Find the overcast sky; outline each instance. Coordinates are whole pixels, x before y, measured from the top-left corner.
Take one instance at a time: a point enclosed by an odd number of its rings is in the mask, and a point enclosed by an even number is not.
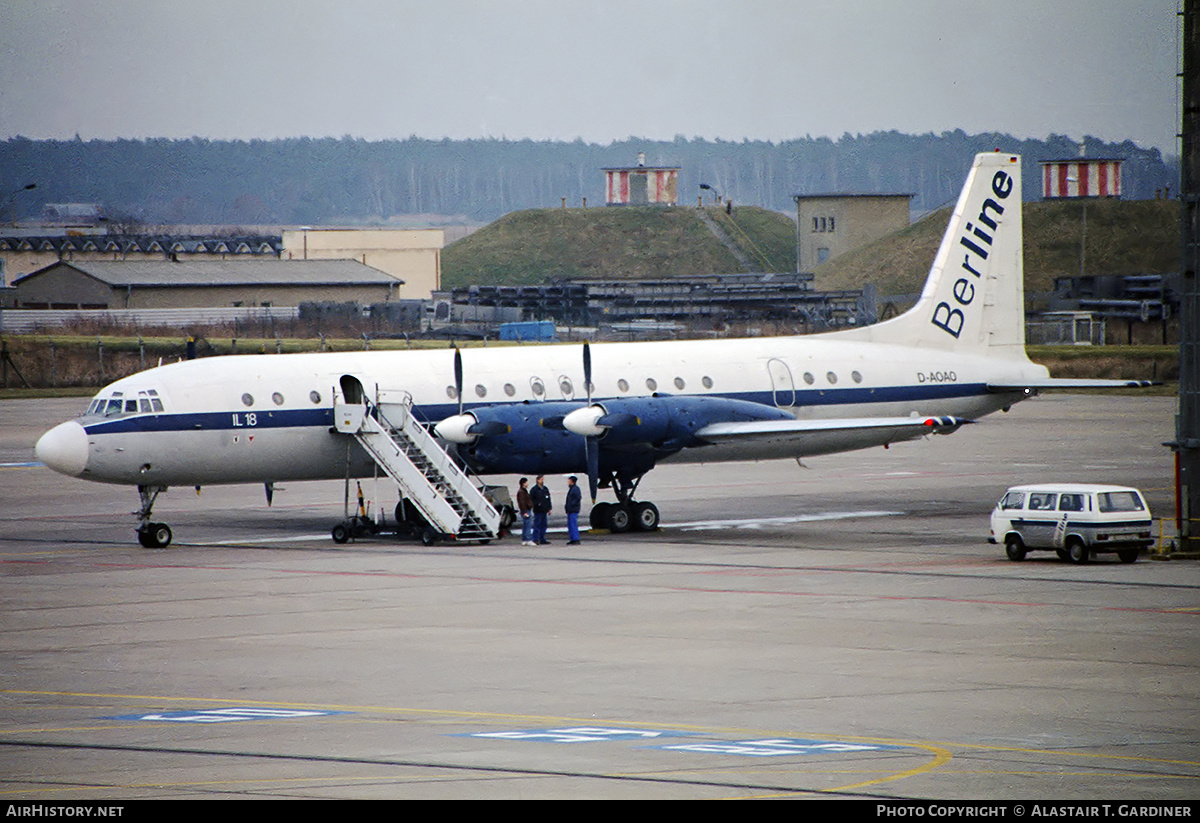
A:
[[[202,137],[222,139],[312,136],[576,139],[602,143],[631,136],[779,140],[893,129],[911,133],[952,130],[1009,132],[1019,137],[1094,135],[1178,154],[1178,0],[6,0],[0,8],[0,140],[20,134],[31,138]]]

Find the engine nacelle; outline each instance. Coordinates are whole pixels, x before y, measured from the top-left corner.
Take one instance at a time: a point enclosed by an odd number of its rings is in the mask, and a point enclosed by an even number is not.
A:
[[[475,422],[460,429],[470,438],[459,442],[458,454],[477,470],[485,473],[506,465],[506,471],[528,474],[583,471],[585,464],[584,439],[562,427],[564,417],[580,407],[578,402],[556,401],[540,403],[523,403],[477,408],[468,413]]]
[[[459,445],[458,453],[477,470],[485,473],[504,465],[505,471],[531,474],[586,471],[586,437],[592,437],[600,446],[599,464],[602,471],[619,468],[638,474],[651,469],[656,461],[687,447],[706,444],[694,433],[710,423],[794,419],[788,412],[762,404],[719,397],[655,395],[647,397],[609,399],[587,406],[575,401],[558,401],[483,407],[445,419],[434,428],[439,435]]]
[[[434,432],[440,437],[456,444],[469,444],[481,437],[500,435],[509,433],[512,429],[509,425],[498,420],[480,420],[476,412],[450,416],[434,426]]]
[[[565,429],[581,436],[597,436],[604,433],[608,430],[608,426],[602,426],[597,423],[606,413],[603,407],[599,405],[591,405],[572,411],[564,417],[562,422]]]
[[[473,413],[463,413],[446,418],[434,426],[434,431],[436,435],[450,442],[458,444],[472,443],[477,439],[478,435],[468,432],[469,428],[475,425],[478,421]]]

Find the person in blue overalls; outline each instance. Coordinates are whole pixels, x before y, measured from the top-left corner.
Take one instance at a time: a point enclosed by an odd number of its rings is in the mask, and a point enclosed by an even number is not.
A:
[[[552,510],[552,505],[550,491],[544,487],[544,475],[537,475],[536,480],[536,485],[530,490],[530,494],[533,506],[533,532],[532,539],[535,544],[542,545],[547,545],[546,532],[549,514]]]
[[[568,488],[564,508],[567,518],[568,538],[568,545],[580,545],[580,536],[578,522],[582,499],[582,493],[577,484],[577,476],[569,476],[568,481]]]

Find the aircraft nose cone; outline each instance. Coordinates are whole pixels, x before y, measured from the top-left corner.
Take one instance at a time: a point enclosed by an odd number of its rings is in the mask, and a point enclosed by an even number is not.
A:
[[[66,475],[77,477],[81,475],[87,464],[89,448],[87,435],[83,427],[77,422],[71,421],[59,425],[47,432],[40,438],[35,447],[35,453],[38,459],[52,469]]]

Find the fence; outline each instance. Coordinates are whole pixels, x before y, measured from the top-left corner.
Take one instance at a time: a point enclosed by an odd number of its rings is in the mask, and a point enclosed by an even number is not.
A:
[[[264,322],[296,320],[299,316],[299,307],[221,307],[215,308],[157,309],[52,310],[0,309],[0,333],[22,334],[75,322],[94,321],[150,327],[185,327],[191,325],[211,325],[236,322]]]

